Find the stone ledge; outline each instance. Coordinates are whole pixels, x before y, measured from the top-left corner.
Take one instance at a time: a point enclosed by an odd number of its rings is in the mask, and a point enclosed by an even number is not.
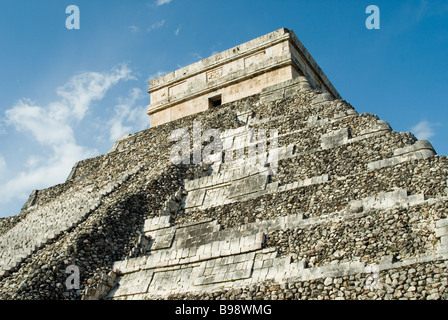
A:
[[[264,241],[264,233],[258,233],[255,235],[250,235],[239,239],[234,243],[229,240],[225,240],[208,243],[195,248],[190,248],[186,250],[183,248],[168,250],[158,250],[151,255],[134,258],[115,262],[112,269],[123,274],[132,273],[140,270],[155,269],[172,266],[195,263],[216,258],[228,256],[253,251],[260,250]]]
[[[193,76],[199,73],[216,68],[235,59],[239,59],[245,56],[250,55],[265,48],[270,46],[274,43],[287,40],[290,36],[289,32],[286,28],[282,28],[270,33],[249,41],[238,46],[227,50],[177,70],[150,81],[150,92],[158,90],[162,87],[167,86]]]
[[[5,272],[10,270],[15,267],[34,252],[44,246],[67,230],[74,227],[80,223],[101,205],[103,197],[113,192],[118,188],[133,175],[140,171],[147,164],[142,164],[126,171],[122,173],[113,180],[105,183],[97,192],[89,185],[74,193],[67,192],[54,201],[51,202],[37,208],[33,207],[28,209],[27,216],[4,234],[0,236],[0,268]]]
[[[348,262],[329,264],[317,267],[307,268],[303,261],[291,262],[291,258],[287,256],[278,258],[272,255],[275,252],[263,254],[260,249],[253,260],[249,258],[241,264],[232,260],[222,263],[215,261],[209,265],[205,263],[196,266],[192,271],[194,275],[193,279],[181,275],[179,269],[168,271],[165,277],[159,276],[159,280],[167,279],[171,286],[166,286],[167,282],[157,285],[150,283],[147,288],[146,297],[165,297],[171,294],[171,288],[175,284],[177,293],[191,292],[189,293],[212,292],[222,290],[226,288],[237,288],[251,285],[270,280],[280,284],[293,281],[310,281],[318,279],[329,279],[357,274],[378,275],[383,272],[424,263],[448,260],[448,252],[435,255],[429,255],[412,258],[397,262],[393,262],[392,256],[385,256],[380,263],[367,265],[363,262]],[[125,283],[125,287],[129,289],[118,296],[117,292],[108,296],[111,298],[115,298],[142,293],[141,286],[135,282]],[[226,267],[227,263],[236,266]]]
[[[334,99],[334,98],[331,94],[327,93],[320,93],[312,100],[311,105],[315,105],[324,104],[330,101],[333,101]]]
[[[138,274],[152,266],[155,274],[161,274],[148,285],[146,296],[169,295],[171,288],[179,292],[211,292],[229,287],[235,288],[254,284],[268,280],[272,280],[281,283],[292,280],[303,281],[309,281],[315,279],[337,277],[362,273],[367,274],[378,274],[383,271],[391,270],[416,264],[448,259],[448,251],[445,246],[438,249],[437,254],[420,256],[394,262],[392,256],[384,256],[380,263],[367,265],[363,262],[354,262],[332,263],[317,267],[307,268],[304,261],[293,261],[291,254],[279,258],[275,248],[247,247],[252,243],[263,243],[263,238],[257,240],[257,236],[276,230],[308,227],[314,224],[329,223],[340,220],[341,214],[346,219],[365,216],[370,211],[366,210],[360,213],[351,213],[347,211],[336,212],[330,215],[302,220],[301,215],[294,215],[276,218],[272,220],[250,223],[237,228],[217,231],[227,236],[231,241],[217,241],[195,248],[187,249],[183,248],[168,250],[161,256],[161,260],[171,260],[163,263],[156,262],[148,265],[149,258],[145,257],[136,258],[132,261],[117,262],[116,267],[125,266],[123,270],[127,274]],[[365,208],[381,207],[389,209],[404,202],[414,205],[420,205],[427,202],[433,203],[434,199],[420,201],[407,201],[413,196],[408,196],[406,190],[397,191],[383,194],[376,198],[381,205],[370,205]],[[109,296],[115,298],[127,296],[136,296],[142,293],[141,284],[125,285],[128,289],[125,294]],[[253,229],[259,232],[246,237],[241,243],[235,233],[238,229],[249,234]],[[446,219],[436,222],[436,227],[445,228],[447,224]],[[374,197],[366,198],[366,203],[371,204]],[[182,258],[192,252],[192,258]],[[446,236],[441,237],[446,243]],[[251,254],[254,258],[246,258]],[[193,274],[192,278],[185,274]]]
[[[448,238],[448,218],[444,219],[443,219],[436,221],[436,227],[435,231],[436,235],[437,238],[441,238],[441,242],[442,246],[445,246]]]
[[[21,210],[22,211],[27,210],[32,207],[33,207],[37,198],[38,192],[40,191],[36,190],[33,190],[30,195],[28,199],[24,205],[23,206]]]
[[[405,162],[416,160],[423,160],[432,157],[436,155],[436,153],[429,142],[421,140],[422,141],[417,141],[414,145],[407,147],[394,150],[394,157],[377,161],[371,162],[367,164],[367,170],[374,170],[392,166]]]
[[[291,96],[296,92],[301,92],[305,91],[312,90],[312,88],[309,83],[306,77],[297,77],[299,78],[292,79],[263,89],[260,95],[260,103],[266,103],[284,99]]]
[[[150,232],[154,231],[171,227],[170,218],[169,214],[164,216],[161,216],[145,220],[143,232]]]
[[[392,191],[394,192],[380,193],[374,196],[365,198],[360,200],[354,200],[350,202],[349,207],[350,210],[353,211],[376,209],[385,209],[393,207],[397,205],[409,205],[411,206],[423,203],[425,200],[424,194],[408,195],[408,192],[405,190]]]

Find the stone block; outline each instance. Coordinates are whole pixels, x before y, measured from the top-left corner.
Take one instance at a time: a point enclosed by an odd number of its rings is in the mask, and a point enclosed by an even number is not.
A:
[[[436,228],[435,233],[437,238],[441,237],[448,236],[448,226],[443,226],[445,227]]]
[[[202,245],[200,246],[199,246],[197,250],[196,255],[197,256],[203,255],[205,252],[205,247],[206,246]]]
[[[396,165],[397,164],[409,161],[416,160],[427,159],[437,154],[431,144],[427,141],[423,140],[419,140],[413,145],[407,147],[396,149],[394,152],[394,157],[368,163],[367,166],[368,170],[374,170]]]
[[[207,269],[208,268],[210,268],[214,267],[217,260],[218,259],[210,259],[212,260],[208,260],[206,264]]]
[[[261,269],[258,269],[254,268],[250,277],[252,278],[252,283],[255,283],[260,281],[261,275]]]
[[[260,102],[263,103],[272,102],[281,99],[283,99],[284,95],[284,90],[282,89],[278,89],[280,90],[277,90],[261,94],[260,98]]]
[[[231,198],[237,197],[248,194],[260,191],[265,189],[268,177],[267,175],[254,175],[238,181],[233,183],[229,188],[228,193],[228,197]]]
[[[225,250],[230,250],[230,248],[231,240],[225,239],[227,240],[220,241],[219,248],[220,251]]]
[[[171,226],[170,221],[170,216],[161,216],[157,217],[148,219],[145,220],[144,228],[143,232],[149,232],[161,229],[170,227]]]
[[[199,260],[207,260],[212,258],[213,256],[214,255],[210,252],[209,252],[199,255]]]
[[[407,197],[407,203],[411,206],[412,206],[416,205],[425,201],[425,196],[422,192],[421,194],[411,195]]]
[[[437,254],[446,255],[444,256],[448,257],[448,246],[439,246],[437,249]]]
[[[263,266],[263,262],[262,260],[258,260],[254,262],[254,269],[261,269]]]
[[[123,269],[122,263],[123,265],[124,261],[117,261],[113,263],[112,270],[116,271],[120,271],[121,272],[122,267]]]
[[[214,241],[212,244],[211,248],[211,252],[215,253],[215,254],[219,252],[219,246],[220,242],[218,241]]]
[[[154,242],[151,247],[151,250],[157,250],[170,248],[172,245],[173,240],[175,235],[175,229],[171,228],[165,232],[157,235],[156,234]]]
[[[348,143],[349,139],[349,130],[348,128],[345,128],[324,134],[321,137],[321,148],[325,150],[326,149],[334,148],[335,147]]]
[[[440,228],[447,227],[448,225],[448,219],[439,219],[441,220],[436,221],[436,228]]]
[[[258,274],[258,278],[260,282],[265,281],[267,278],[268,280],[268,273],[269,269],[268,268],[264,268],[264,269],[259,270]]]
[[[234,256],[234,259],[233,263],[236,264],[246,260],[247,258],[246,254],[239,254]]]
[[[323,93],[316,95],[313,99],[311,103],[312,105],[324,103],[334,100],[333,96],[331,94],[327,93]]]
[[[433,152],[434,155],[435,153],[434,149],[433,147],[429,141],[423,140],[418,140],[420,141],[416,141],[413,145],[407,147],[396,149],[394,152],[394,156],[398,156],[402,155],[421,150],[429,150]]]
[[[230,254],[235,255],[239,254],[244,251],[242,246],[235,246],[230,248]],[[223,251],[225,250],[220,250]]]
[[[448,246],[448,236],[443,236],[440,238],[440,242],[441,246]]]
[[[380,262],[380,266],[381,265],[384,267],[390,267],[392,265],[394,257],[393,255],[385,255],[387,256],[383,256]]]
[[[273,266],[273,260],[271,259],[266,259],[268,260],[264,260],[262,266],[262,268],[269,268]]]
[[[273,266],[271,267],[265,268],[268,270],[267,275],[266,277],[270,279],[274,279],[275,277],[279,272],[278,268]]]

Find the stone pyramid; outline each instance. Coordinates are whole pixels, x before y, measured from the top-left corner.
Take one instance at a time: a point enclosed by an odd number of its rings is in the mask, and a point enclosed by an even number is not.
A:
[[[358,114],[350,104],[319,86],[305,74],[263,88],[258,93],[157,125],[153,128],[121,138],[107,154],[77,163],[65,183],[44,190],[34,191],[18,216],[0,220],[0,299],[344,299],[448,299],[448,188],[448,159],[437,155],[429,141],[419,141],[412,134],[393,131],[388,123],[371,114]],[[223,151],[212,161],[173,163],[173,131],[183,128],[194,146],[194,126],[205,130],[217,129]],[[79,288],[70,288],[67,283],[69,265],[79,268]],[[203,140],[195,150],[203,153],[209,144]]]

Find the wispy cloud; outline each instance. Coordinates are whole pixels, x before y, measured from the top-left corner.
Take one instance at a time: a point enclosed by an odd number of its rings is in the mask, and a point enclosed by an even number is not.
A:
[[[160,6],[165,4],[169,4],[172,0],[157,0],[155,4],[156,6]]]
[[[6,163],[4,158],[1,154],[0,157],[0,178],[4,172],[4,171],[6,167]]]
[[[199,60],[203,60],[203,57],[198,53],[191,53],[191,57],[192,55],[195,59]]]
[[[141,29],[137,26],[134,25],[130,26],[127,28],[132,32],[134,33],[139,31]]]
[[[415,16],[418,22],[422,20],[427,13],[428,11],[428,6],[429,2],[426,0],[421,0],[419,5],[416,9],[415,14]]]
[[[94,72],[83,72],[72,77],[67,83],[56,90],[60,99],[45,106],[41,106],[27,98],[20,99],[14,106],[5,112],[6,123],[14,128],[17,132],[21,132],[36,142],[47,151],[45,157],[38,155],[30,155],[25,160],[27,168],[8,181],[0,182],[0,202],[8,202],[14,199],[25,199],[30,191],[37,188],[44,188],[61,182],[66,178],[75,162],[87,158],[97,155],[99,151],[84,146],[78,145],[75,138],[74,125],[82,120],[92,106],[92,102],[103,98],[109,89],[120,81],[133,79],[131,70],[124,64],[104,73]]]
[[[182,26],[181,24],[175,31],[174,33],[177,37],[178,36],[181,30]]]
[[[435,127],[439,125],[439,123],[432,123],[428,121],[422,121],[418,123],[418,124],[411,128],[411,132],[413,132],[416,137],[420,140],[427,140],[434,136],[435,136],[435,132],[434,127]]]
[[[153,30],[158,29],[164,26],[165,22],[165,20],[160,20],[162,21],[159,21],[153,24],[145,30],[148,32],[152,31]]]
[[[144,106],[135,106],[136,102],[140,99],[145,97],[140,89],[134,88],[129,92],[129,96],[126,98],[121,100],[119,104],[114,107],[114,116],[108,121],[107,125],[109,128],[109,140],[113,142],[122,136],[129,133],[139,131],[149,127],[149,119],[147,115],[147,108]]]
[[[445,1],[423,0],[418,1],[404,1],[402,2],[394,15],[394,19],[391,20],[389,28],[397,35],[409,30],[419,24],[423,21],[434,16],[439,16],[448,14],[448,3]]]
[[[128,80],[135,79],[127,65],[124,64],[113,69],[110,73],[88,72],[84,72],[71,78],[67,84],[57,89],[57,94],[63,99],[55,103],[57,108],[54,108],[51,104],[49,109],[53,114],[70,116],[74,115],[80,121],[84,116],[89,107],[91,102],[95,100],[101,100],[110,88],[121,80]],[[72,110],[67,110],[68,107]]]
[[[147,82],[151,81],[150,80],[158,78],[166,74],[171,73],[169,72],[160,70],[155,73],[148,76]]]
[[[0,135],[2,135],[6,134],[6,131],[4,127],[4,123],[3,125],[1,118],[0,121]]]

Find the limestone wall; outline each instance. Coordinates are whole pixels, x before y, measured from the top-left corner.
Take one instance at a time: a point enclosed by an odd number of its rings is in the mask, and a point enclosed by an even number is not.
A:
[[[152,79],[149,84],[149,92],[151,96],[151,105],[147,106],[152,127],[190,115],[210,108],[210,98],[219,95],[223,103],[235,101],[245,97],[259,93],[264,89],[283,82],[302,76],[307,78],[311,87],[323,92],[327,92],[335,98],[340,98],[340,96],[311,56],[292,31],[282,28],[271,33],[235,47],[156,79]]]
[[[273,84],[279,83],[293,78],[293,66],[284,66],[271,71],[267,71],[263,73],[244,80],[241,80],[234,84],[223,86],[214,87],[213,90],[189,99],[185,98],[183,102],[171,103],[172,106],[150,114],[152,127],[187,116],[195,113],[204,111],[209,109],[209,99],[214,96],[221,95],[222,103],[227,103],[233,101],[258,93],[264,88]],[[161,104],[166,104],[170,101],[175,98],[170,95],[168,100],[162,101]],[[195,92],[197,89],[194,85],[187,91]],[[154,101],[153,95],[151,95],[151,100]]]

